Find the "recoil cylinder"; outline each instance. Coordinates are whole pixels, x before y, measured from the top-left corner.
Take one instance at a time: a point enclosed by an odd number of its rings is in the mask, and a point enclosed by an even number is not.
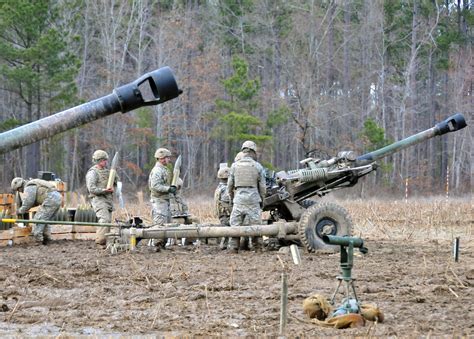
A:
[[[313,169],[305,169],[293,170],[288,172],[289,175],[297,177],[299,181],[304,183],[309,182],[321,181],[322,180],[327,180],[328,176],[327,177],[328,169],[326,168],[317,168]]]

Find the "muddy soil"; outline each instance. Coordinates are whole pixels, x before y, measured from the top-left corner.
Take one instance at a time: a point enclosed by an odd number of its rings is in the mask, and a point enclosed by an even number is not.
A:
[[[330,297],[336,286],[336,277],[339,272],[339,254],[321,253],[309,254],[301,250],[302,263],[299,267],[293,264],[290,254],[281,252],[256,252],[245,251],[235,254],[220,251],[216,245],[176,247],[152,254],[145,245],[135,253],[121,253],[114,255],[99,249],[90,241],[55,241],[47,246],[21,245],[0,249],[0,336],[135,335],[197,336],[277,336],[279,332],[282,261],[288,265],[288,336],[348,335],[353,336],[474,336],[474,258],[472,241],[461,243],[460,262],[453,262],[450,241],[407,242],[367,240],[369,254],[362,256],[356,255],[352,273],[355,278],[358,295],[361,302],[376,303],[385,314],[385,321],[381,323],[368,322],[364,328],[340,330],[320,327],[309,322],[302,310],[302,300],[316,292]]]

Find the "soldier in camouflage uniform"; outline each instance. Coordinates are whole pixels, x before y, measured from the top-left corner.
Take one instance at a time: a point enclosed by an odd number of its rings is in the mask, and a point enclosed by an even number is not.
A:
[[[171,181],[171,174],[167,166],[171,163],[171,152],[164,148],[158,148],[155,153],[156,163],[149,176],[149,186],[151,198],[153,225],[151,228],[161,228],[166,223],[171,223],[170,199],[170,195],[176,193],[178,187],[170,185]],[[157,248],[158,251],[164,244],[163,240],[159,239],[154,241],[153,243]]]
[[[86,175],[86,184],[91,204],[96,214],[99,223],[111,223],[112,219],[113,205],[113,196],[114,188],[106,188],[108,182],[110,171],[107,167],[107,163],[109,158],[107,153],[102,150],[97,150],[93,153],[92,160],[94,164],[88,171]],[[110,227],[97,227],[95,243],[101,246],[105,246],[106,242],[106,238],[105,234],[110,232]],[[115,186],[119,178],[116,175],[114,185]]]
[[[54,220],[55,217],[60,208],[63,199],[53,183],[40,179],[34,179],[27,181],[21,178],[14,178],[11,184],[11,188],[15,191],[23,192],[22,204],[18,211],[19,214],[25,214],[31,207],[40,206],[38,210],[34,216],[34,220]],[[42,224],[35,224],[33,230],[33,235],[37,242],[40,242],[46,245],[51,239],[51,229],[50,225]]]
[[[219,181],[218,185],[215,191],[214,198],[215,206],[217,215],[222,226],[230,226],[230,222],[231,208],[229,195],[227,191],[227,181],[229,174],[230,168],[226,167],[220,168],[217,174]],[[227,241],[225,237],[223,237],[220,242],[220,248],[225,250]]]
[[[256,160],[256,144],[252,141],[245,141],[242,145],[241,151],[243,152],[243,157],[238,161],[232,164],[229,175],[227,187],[230,199],[233,205],[230,220],[230,226],[237,226],[244,225],[244,221],[249,224],[261,224],[261,219],[262,209],[261,205],[266,193],[266,188],[265,173],[263,167]],[[231,238],[228,245],[228,250],[234,252],[238,252],[238,238]]]

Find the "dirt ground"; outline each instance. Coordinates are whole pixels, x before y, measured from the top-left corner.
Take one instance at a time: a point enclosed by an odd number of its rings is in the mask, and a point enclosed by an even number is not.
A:
[[[385,322],[376,324],[368,321],[364,328],[342,330],[319,327],[309,322],[302,310],[302,300],[316,292],[330,297],[334,290],[339,269],[339,254],[320,253],[310,254],[302,251],[302,265],[294,266],[290,254],[281,252],[243,252],[236,254],[222,252],[214,245],[176,247],[156,253],[149,252],[147,247],[142,247],[135,253],[120,253],[116,255],[97,249],[92,241],[69,241],[61,240],[47,245],[22,245],[0,248],[0,283],[1,289],[0,336],[134,335],[197,336],[221,335],[230,336],[278,335],[279,330],[282,265],[278,257],[288,265],[288,336],[351,335],[403,336],[412,335],[474,336],[474,266],[473,241],[461,243],[460,262],[453,262],[450,241],[403,242],[366,240],[369,254],[355,257],[353,273],[359,298],[362,302],[377,303],[385,315]]]

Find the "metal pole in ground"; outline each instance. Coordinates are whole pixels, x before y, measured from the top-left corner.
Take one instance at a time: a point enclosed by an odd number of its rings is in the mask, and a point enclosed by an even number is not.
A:
[[[283,272],[281,275],[282,288],[281,295],[281,304],[280,321],[280,325],[279,334],[283,337],[286,331],[287,321],[287,317],[288,295],[288,290],[287,273]]]
[[[453,251],[454,261],[457,262],[459,261],[459,257],[460,241],[460,237],[456,237],[453,246]]]

